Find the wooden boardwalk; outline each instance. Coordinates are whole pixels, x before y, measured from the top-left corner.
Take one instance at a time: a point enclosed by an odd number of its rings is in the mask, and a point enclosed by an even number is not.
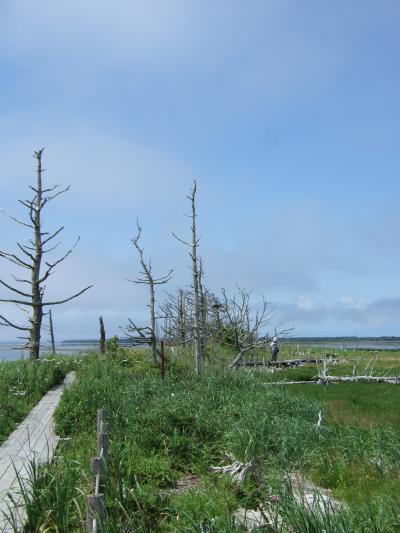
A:
[[[58,404],[65,387],[72,383],[75,377],[74,371],[66,376],[63,384],[54,387],[42,398],[25,419],[0,447],[0,533],[19,531],[23,528],[25,516],[18,477],[22,481],[29,479],[30,464],[34,460],[36,464],[45,462],[51,459],[57,445],[58,439],[54,432],[53,419],[53,414]],[[13,526],[5,517],[9,515],[12,508],[15,521]],[[16,505],[11,502],[15,501]]]

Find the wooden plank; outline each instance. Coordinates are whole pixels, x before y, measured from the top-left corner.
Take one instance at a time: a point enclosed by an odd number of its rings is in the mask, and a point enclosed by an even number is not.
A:
[[[62,384],[52,388],[39,402],[32,410],[24,420],[0,447],[0,532],[5,533],[22,530],[25,518],[25,514],[23,509],[18,476],[22,482],[29,478],[29,469],[31,461],[35,460],[37,464],[51,460],[58,442],[58,438],[54,433],[53,415],[65,388],[75,380],[75,372],[70,372]],[[14,527],[7,521],[6,515],[11,507],[14,511],[16,520]],[[18,509],[12,504],[11,497],[17,505]]]

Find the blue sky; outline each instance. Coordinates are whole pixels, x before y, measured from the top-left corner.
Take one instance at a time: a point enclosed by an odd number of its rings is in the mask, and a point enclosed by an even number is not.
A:
[[[400,109],[399,2],[390,0],[344,2],[269,0],[247,2],[171,0],[110,2],[89,0],[64,1],[4,0],[0,7],[0,207],[21,213],[16,203],[34,177],[33,150],[44,145],[48,183],[71,184],[71,191],[51,206],[46,219],[51,228],[65,223],[64,246],[81,236],[80,245],[47,286],[48,295],[61,296],[92,281],[96,286],[79,300],[53,310],[59,338],[97,336],[97,316],[103,313],[109,333],[116,333],[128,316],[143,322],[146,315],[146,292],[124,281],[138,273],[137,259],[129,242],[138,216],[144,228],[144,248],[161,273],[173,266],[176,272],[169,289],[190,283],[187,253],[171,237],[171,230],[184,235],[188,230],[186,194],[194,177],[198,182],[199,221],[208,287],[216,291],[222,287],[232,291],[236,284],[253,290],[255,302],[262,293],[275,307],[282,323],[296,327],[297,335],[400,335],[399,229]],[[0,219],[1,248],[12,249],[17,238],[23,239],[25,233],[4,217]],[[0,311],[17,318],[19,312],[6,305]],[[14,332],[1,328],[0,340],[12,338]],[[0,265],[5,278],[11,272],[6,264]]]

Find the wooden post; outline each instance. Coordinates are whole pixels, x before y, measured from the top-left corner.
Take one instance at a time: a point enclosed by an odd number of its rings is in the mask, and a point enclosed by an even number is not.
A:
[[[104,494],[99,494],[97,495],[90,495],[86,496],[86,532],[89,533],[101,532],[105,530],[103,529],[105,516]]]
[[[160,368],[161,378],[164,379],[165,377],[165,356],[164,345],[164,341],[161,341],[160,356],[161,357]]]
[[[105,418],[106,414],[105,409],[98,409],[97,412],[97,433],[101,432],[102,426],[101,428],[102,423]]]
[[[91,457],[91,468],[93,475],[93,479],[95,490],[95,494],[99,494],[101,492],[101,488],[104,488],[104,481],[106,474],[106,465],[105,461],[103,457]]]
[[[99,317],[100,329],[100,352],[103,356],[105,353],[105,344],[106,336],[105,332],[104,323],[102,316]]]
[[[91,460],[91,469],[94,476],[98,476],[103,477],[106,475],[106,465],[104,460],[100,457],[92,457]]]
[[[106,457],[108,452],[109,436],[109,424],[103,422],[102,425],[101,431],[97,434],[97,452],[100,457]]]

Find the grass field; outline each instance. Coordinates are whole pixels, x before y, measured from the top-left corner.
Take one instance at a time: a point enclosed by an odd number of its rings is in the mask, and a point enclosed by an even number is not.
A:
[[[81,531],[84,518],[84,496],[93,490],[89,462],[95,451],[95,428],[96,410],[101,407],[106,409],[112,430],[106,497],[107,532],[156,531],[164,532],[179,531],[217,532],[244,531],[234,518],[236,508],[255,509],[260,503],[281,516],[282,522],[275,531],[318,532],[395,532],[400,530],[400,456],[397,405],[399,389],[396,385],[343,384],[327,386],[310,385],[276,387],[263,385],[272,374],[262,371],[225,371],[226,361],[232,356],[226,350],[210,351],[204,374],[200,378],[193,375],[189,355],[170,349],[167,378],[163,381],[148,361],[148,353],[122,351],[102,361],[96,356],[87,357],[79,369],[77,382],[64,394],[56,414],[57,428],[60,435],[72,439],[60,445],[54,462],[38,471],[33,488],[33,500],[28,509],[29,531]],[[323,487],[330,488],[347,506],[337,514],[315,512],[293,498],[287,479],[291,472],[300,472]],[[227,476],[209,472],[209,466],[230,464],[231,457],[254,464],[256,475],[240,488]],[[317,372],[315,367],[275,372],[272,377],[281,379],[297,373],[309,377]],[[181,493],[172,491],[177,481],[189,477],[197,481],[191,490]],[[324,414],[322,426],[316,427],[320,411]],[[338,362],[334,372],[341,370]]]

